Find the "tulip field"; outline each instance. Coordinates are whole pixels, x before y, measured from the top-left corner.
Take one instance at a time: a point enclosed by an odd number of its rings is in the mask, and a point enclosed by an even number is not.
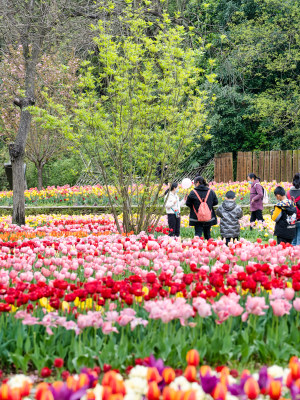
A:
[[[19,400],[30,397],[39,400],[138,400],[146,398],[150,400],[228,400],[265,398],[275,400],[286,398],[298,400],[300,393],[300,335],[299,326],[300,302],[300,246],[277,245],[272,234],[274,224],[267,215],[264,224],[256,224],[250,232],[249,216],[245,215],[241,221],[241,240],[228,246],[220,239],[218,227],[212,227],[213,238],[208,241],[193,237],[193,229],[188,227],[188,217],[182,217],[182,238],[169,238],[166,217],[162,218],[154,234],[143,232],[137,235],[118,234],[112,215],[98,215],[40,215],[27,217],[25,226],[20,227],[12,225],[10,217],[0,217],[0,380],[0,400]]]
[[[25,191],[25,195],[26,205],[30,206],[51,206],[55,205],[74,206],[79,206],[83,205],[92,206],[96,205],[101,206],[109,205],[107,193],[105,189],[102,185],[90,186],[77,186],[71,187],[67,185],[62,187],[49,187],[43,190],[39,191],[35,188],[30,189]],[[238,201],[242,204],[249,204],[249,199],[250,187],[247,181],[242,182],[222,183],[210,183],[210,187],[216,192],[217,196],[221,199],[225,197],[225,193],[229,190],[235,191]],[[12,191],[4,191],[0,193],[0,206],[5,206],[12,205],[13,199],[13,195]],[[268,191],[271,202],[275,202],[273,192],[277,184],[274,180],[273,182],[262,182],[263,187]],[[117,191],[112,185],[109,189],[110,194],[117,200]],[[134,204],[136,194],[136,187],[131,187],[131,197]],[[290,188],[291,184],[286,182],[277,183],[286,189]],[[181,188],[180,189],[179,195],[184,195],[187,191]],[[143,185],[139,185],[139,193],[143,189]],[[166,185],[162,190],[162,196],[167,187]]]

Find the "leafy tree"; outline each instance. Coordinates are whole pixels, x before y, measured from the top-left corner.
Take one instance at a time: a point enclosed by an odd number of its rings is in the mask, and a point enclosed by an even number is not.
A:
[[[4,55],[2,63],[0,63],[0,75],[2,95],[0,101],[0,110],[1,116],[0,123],[2,128],[1,137],[6,143],[12,142],[15,138],[20,118],[20,112],[18,108],[12,104],[11,99],[21,94],[24,86],[25,70],[22,45],[15,49],[10,45],[8,54]],[[35,81],[36,91],[36,104],[42,107],[46,106],[42,92],[44,88],[48,88],[54,99],[59,99],[64,98],[67,104],[71,101],[69,94],[77,78],[76,73],[78,69],[78,60],[74,56],[68,61],[66,66],[62,65],[58,55],[49,55],[43,54],[40,61],[37,65]],[[52,158],[66,149],[67,145],[66,138],[58,131],[46,130],[33,120],[30,129],[26,146],[26,157],[33,162],[37,169],[38,185],[39,191],[43,186],[43,168]]]
[[[62,129],[77,149],[83,149],[92,161],[94,170],[100,171],[103,177],[111,208],[119,230],[117,207],[121,204],[125,232],[133,231],[139,232],[157,224],[160,215],[153,214],[153,207],[157,205],[164,179],[155,175],[157,164],[161,163],[162,169],[168,164],[168,178],[172,179],[185,150],[199,132],[205,133],[206,106],[207,96],[205,91],[201,91],[196,87],[201,74],[196,65],[202,56],[202,52],[188,48],[184,49],[183,44],[188,34],[184,27],[178,25],[172,26],[167,14],[154,22],[145,20],[143,7],[134,11],[130,3],[119,17],[119,28],[117,34],[114,29],[115,23],[113,19],[99,22],[94,28],[96,35],[98,69],[87,61],[84,64],[80,81],[81,94],[74,93],[76,103],[71,114],[66,111],[62,104],[57,104],[49,97],[49,103],[52,110],[56,110],[56,114],[49,115],[48,111],[35,108],[34,114],[38,114],[45,128],[49,126]],[[109,184],[113,184],[117,190],[116,198],[109,193]],[[208,74],[206,79],[213,80],[212,76]],[[152,31],[155,35],[148,34]]]
[[[64,26],[70,26],[69,22],[74,19],[83,18],[75,12],[78,8],[82,14],[88,14],[90,10],[94,10],[96,6],[94,1],[86,0],[0,0],[0,29],[2,36],[2,46],[6,48],[9,44],[22,45],[25,70],[24,71],[24,87],[21,95],[15,98],[14,104],[20,108],[20,120],[16,137],[14,142],[10,144],[9,150],[13,173],[13,209],[12,222],[20,225],[25,224],[25,203],[24,190],[25,186],[23,168],[26,141],[30,130],[32,116],[27,108],[35,104],[36,88],[35,89],[36,80],[37,66],[43,54],[46,50],[50,51],[60,40],[64,43],[65,33]],[[72,35],[72,31],[68,30],[69,35]]]

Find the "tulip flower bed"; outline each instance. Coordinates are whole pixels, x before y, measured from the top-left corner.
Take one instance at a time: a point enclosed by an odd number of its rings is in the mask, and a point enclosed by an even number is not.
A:
[[[26,206],[51,206],[55,205],[60,206],[79,206],[83,205],[90,206],[105,206],[109,205],[108,197],[105,188],[99,185],[93,186],[75,186],[71,187],[67,185],[62,187],[49,187],[40,191],[35,188],[30,189],[25,191]],[[241,182],[223,183],[210,183],[210,187],[214,190],[220,199],[224,199],[225,194],[228,190],[232,190],[236,193],[238,202],[242,204],[249,204],[250,185],[245,181]],[[2,191],[0,194],[0,206],[11,206],[13,201],[13,195],[12,191]],[[262,184],[269,194],[270,199],[270,203],[275,203],[275,199],[273,192],[277,184],[274,180],[273,182],[262,182]],[[109,190],[111,196],[118,200],[118,193],[112,185]],[[133,187],[131,193],[133,205],[137,194],[137,187]],[[287,190],[292,186],[287,182],[281,182],[279,184]],[[162,195],[161,202],[163,201],[163,195],[168,186],[164,186],[161,195]],[[179,195],[183,196],[187,191],[181,188]],[[142,184],[139,188],[139,193],[143,190]]]
[[[199,367],[199,352],[194,349],[187,352],[184,370],[176,369],[164,364],[163,359],[156,359],[152,356],[137,360],[136,365],[127,366],[126,374],[121,375],[118,370],[112,370],[107,365],[102,375],[100,368],[83,368],[79,375],[71,375],[66,370],[62,374],[62,380],[57,380],[51,383],[45,380],[52,372],[49,368],[45,367],[42,372],[43,380],[39,382],[36,376],[17,375],[5,380],[0,387],[0,395],[2,399],[13,400],[20,400],[24,398],[34,398],[38,400],[71,400],[75,399],[92,400],[183,400],[245,400],[266,399],[270,400],[289,399],[295,400],[299,399],[300,389],[299,381],[300,375],[300,363],[297,357],[291,357],[289,364],[283,368],[276,365],[264,366],[258,370],[251,373],[247,368],[239,372],[235,369],[230,369],[225,366],[220,366],[215,369],[203,364]]]
[[[19,227],[11,225],[6,217],[0,221],[0,365],[7,372],[21,369],[25,372],[52,366],[55,358],[62,357],[69,371],[79,370],[83,366],[91,368],[108,364],[121,370],[133,364],[137,358],[145,358],[151,353],[177,368],[184,365],[186,352],[191,348],[198,348],[202,361],[214,365],[226,362],[236,366],[257,363],[286,362],[291,355],[300,355],[300,333],[298,326],[300,304],[300,246],[277,245],[272,238],[266,243],[252,243],[244,239],[227,247],[221,240],[203,241],[199,238],[176,240],[165,235],[163,225],[156,236],[144,234],[126,236],[117,234],[111,216],[81,217],[33,217],[28,219],[29,226]]]

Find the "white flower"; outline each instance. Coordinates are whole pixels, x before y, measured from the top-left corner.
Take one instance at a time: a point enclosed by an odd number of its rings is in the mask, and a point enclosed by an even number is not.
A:
[[[148,367],[138,365],[131,369],[129,376],[130,378],[134,377],[138,377],[146,380],[147,376]]]
[[[124,381],[125,385],[126,391],[127,394],[140,395],[144,395],[147,393],[148,385],[147,380],[139,377],[133,377]]]
[[[238,397],[234,396],[229,393],[227,393],[226,396],[226,400],[238,400]]]
[[[279,366],[275,365],[269,367],[267,371],[268,371],[268,375],[275,379],[275,378],[279,378],[283,377],[283,368]]]
[[[14,375],[13,377],[9,379],[8,384],[10,387],[11,388],[21,388],[25,382],[30,382],[28,383],[32,384],[32,380],[27,376],[20,374],[16,374],[18,375]]]
[[[229,375],[228,374],[227,380],[228,378],[228,384],[231,385],[236,383],[237,381],[233,376]]]
[[[98,383],[93,390],[93,392],[95,396],[95,400],[102,400],[103,386],[102,386]]]
[[[188,382],[186,378],[182,376],[178,376],[180,377],[176,377],[175,379],[169,386],[177,391],[179,390],[183,391],[187,391],[191,389],[191,385],[190,382]]]

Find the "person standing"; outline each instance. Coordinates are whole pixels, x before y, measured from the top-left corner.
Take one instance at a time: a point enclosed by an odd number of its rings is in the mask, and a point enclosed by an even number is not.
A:
[[[287,194],[287,198],[295,203],[296,209],[296,219],[297,217],[296,224],[296,233],[294,238],[292,242],[292,245],[297,246],[295,245],[300,245],[300,173],[296,173],[294,176],[293,181],[293,185]]]
[[[239,240],[240,228],[239,219],[241,219],[243,215],[243,212],[240,206],[236,204],[235,197],[235,193],[232,191],[228,191],[225,196],[225,201],[221,205],[216,211],[217,216],[219,216],[221,220],[220,223],[220,232],[222,239],[226,239],[226,245],[228,245],[232,238],[233,241]]]
[[[271,212],[272,220],[276,222],[274,232],[274,236],[277,236],[277,244],[284,243],[289,243],[291,244],[295,236],[296,230],[296,208],[292,200],[290,200],[286,197],[286,193],[283,187],[277,186],[274,191],[274,194],[278,202],[274,207],[274,210]]]
[[[195,236],[201,237],[203,234],[205,239],[210,239],[211,235],[210,231],[212,226],[217,224],[217,220],[215,212],[213,206],[218,205],[218,200],[216,195],[213,190],[209,189],[208,185],[206,181],[202,176],[199,176],[194,179],[194,188],[187,197],[186,204],[190,209],[189,221],[189,225],[195,227]],[[204,203],[206,203],[210,213],[209,219],[204,221],[199,221],[197,214],[199,211],[201,202],[202,203],[201,208]]]
[[[263,214],[263,204],[264,190],[261,184],[260,183],[260,178],[255,175],[254,173],[250,173],[248,176],[248,181],[251,186],[250,191],[250,213],[251,211],[250,223],[254,223],[256,220],[259,221],[263,222],[264,221]],[[249,229],[252,229],[251,225]]]
[[[173,236],[180,237],[180,225],[181,221],[180,214],[180,208],[184,205],[186,201],[186,197],[181,200],[179,199],[178,192],[179,190],[177,182],[173,182],[170,188],[166,190],[165,195],[165,203],[166,211],[168,219],[169,232],[169,236]]]

